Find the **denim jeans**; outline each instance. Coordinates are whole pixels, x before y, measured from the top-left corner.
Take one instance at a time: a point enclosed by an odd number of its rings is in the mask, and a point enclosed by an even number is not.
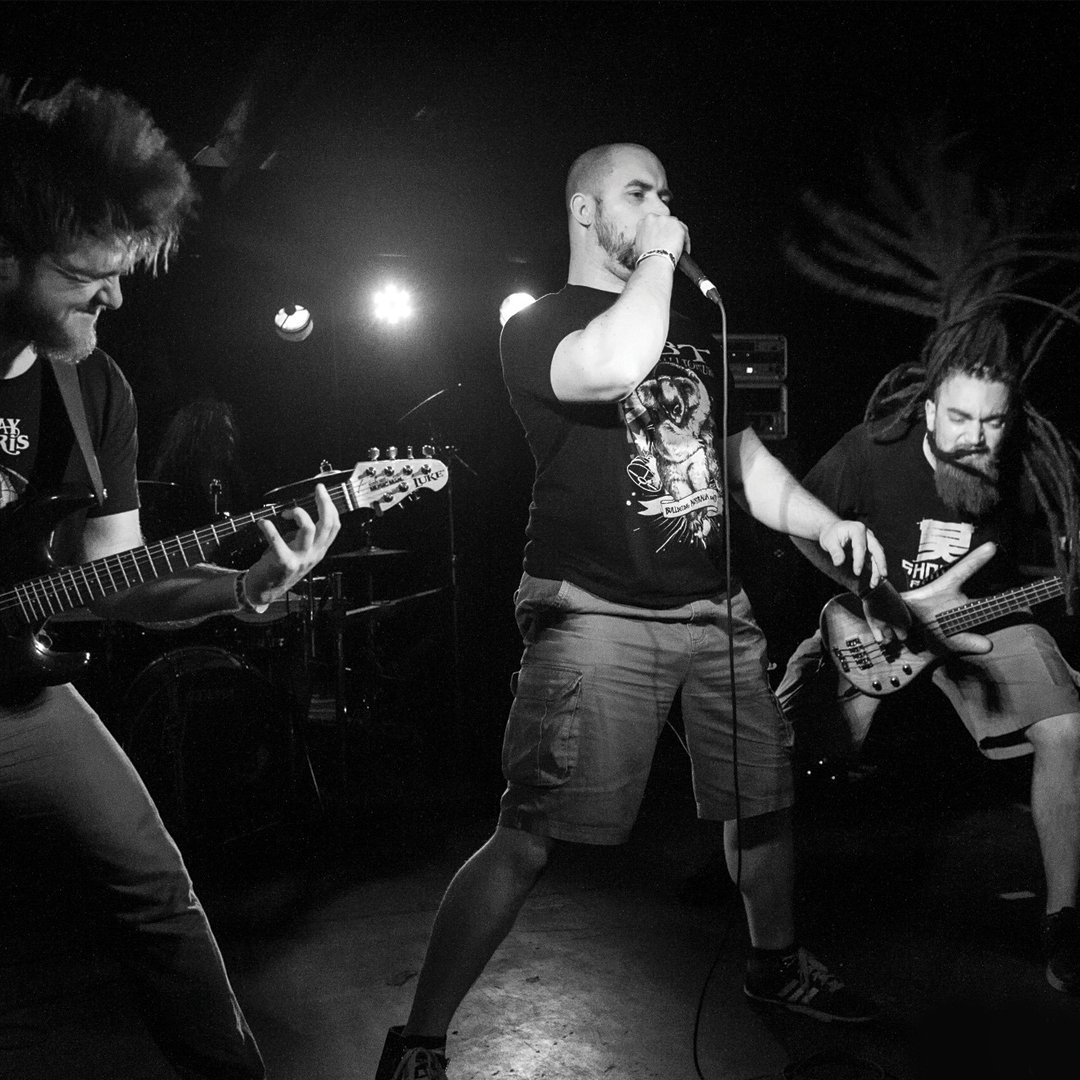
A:
[[[261,1056],[229,982],[222,957],[181,856],[133,765],[84,699],[69,685],[46,688],[37,699],[19,707],[0,703],[0,814],[7,828],[31,827],[70,846],[98,888],[119,932],[124,957],[138,986],[138,1000],[151,1032],[167,1059],[185,1080],[248,1080],[265,1076]]]

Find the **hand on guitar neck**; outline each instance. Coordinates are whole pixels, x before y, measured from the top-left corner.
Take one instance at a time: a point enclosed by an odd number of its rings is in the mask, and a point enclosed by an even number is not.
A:
[[[946,634],[938,624],[937,616],[942,612],[968,603],[968,598],[962,591],[963,584],[992,559],[998,549],[994,543],[988,542],[975,549],[927,585],[900,595],[919,625],[920,633],[929,639],[928,644],[942,651],[975,654],[983,654],[992,651],[992,642],[983,635],[964,631]]]

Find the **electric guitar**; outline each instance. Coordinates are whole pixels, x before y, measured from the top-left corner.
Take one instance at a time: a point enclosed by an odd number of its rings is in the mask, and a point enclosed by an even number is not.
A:
[[[93,504],[92,494],[60,492],[36,499],[23,499],[4,511],[0,544],[5,552],[4,577],[14,577],[21,562],[52,571],[0,590],[0,694],[67,682],[90,661],[86,652],[54,652],[43,629],[48,618],[204,561],[223,539],[296,506],[313,512],[316,504],[314,492],[157,542],[79,565],[55,569],[50,547],[51,535],[63,517]],[[367,507],[379,513],[423,490],[438,490],[448,482],[448,468],[438,460],[408,458],[358,463],[343,483],[324,482],[340,515]]]
[[[989,639],[970,632],[1003,616],[1029,610],[1034,605],[1065,595],[1063,579],[1054,576],[983,598],[968,600],[959,587],[995,553],[995,544],[983,544],[928,585],[899,595],[914,617],[906,641],[877,642],[864,616],[862,601],[850,592],[832,598],[821,611],[820,626],[824,646],[840,674],[862,693],[881,698],[901,689],[951,652],[988,652]]]

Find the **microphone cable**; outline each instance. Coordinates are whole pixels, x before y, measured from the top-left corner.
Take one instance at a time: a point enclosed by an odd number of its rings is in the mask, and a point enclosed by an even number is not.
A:
[[[730,399],[729,391],[728,338],[726,310],[717,288],[685,254],[679,261],[678,267],[721,312],[721,377],[722,388],[721,447],[721,493],[724,535],[724,568],[725,598],[728,638],[728,665],[732,746],[733,789],[735,804],[735,820],[736,872],[734,878],[737,902],[741,904],[742,854],[741,832],[742,822],[738,751],[738,720],[734,652],[734,621],[732,607],[732,567],[730,473],[728,438]],[[693,1060],[696,1073],[700,1080],[705,1080],[698,1053],[699,1034],[707,991],[720,960],[733,924],[733,908],[720,938],[716,956],[705,977],[696,1007],[692,1039]],[[725,840],[723,856],[727,868],[727,853]]]

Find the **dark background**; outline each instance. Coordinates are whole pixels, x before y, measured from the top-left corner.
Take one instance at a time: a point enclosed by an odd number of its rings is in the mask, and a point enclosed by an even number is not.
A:
[[[124,90],[148,108],[188,161],[217,140],[239,101],[250,105],[238,153],[226,169],[191,165],[203,195],[200,217],[165,276],[125,281],[126,304],[101,325],[101,341],[132,381],[140,409],[145,478],[169,417],[195,395],[214,394],[235,408],[250,507],[271,487],[313,475],[324,459],[349,465],[370,446],[436,444],[445,458],[454,446],[452,515],[447,492],[429,494],[373,523],[374,541],[410,554],[346,568],[353,598],[409,596],[448,581],[451,519],[457,548],[460,699],[456,727],[467,744],[495,744],[509,700],[508,679],[519,651],[509,601],[519,573],[532,463],[502,386],[498,365],[498,303],[514,289],[541,295],[564,282],[566,255],[561,185],[573,157],[596,143],[625,140],[649,145],[666,165],[676,213],[691,225],[695,256],[721,287],[732,333],[784,333],[789,342],[789,438],[773,448],[798,474],[859,418],[869,392],[890,366],[918,355],[928,323],[831,295],[795,275],[781,257],[781,239],[806,188],[861,200],[861,150],[898,120],[920,124],[937,111],[989,144],[1004,176],[1047,145],[1068,162],[1077,147],[1076,6],[1056,3],[669,3],[8,3],[0,27],[0,69],[41,95],[72,77]],[[363,639],[353,676],[363,682],[377,665],[380,695],[446,744],[455,707],[446,694],[453,614],[448,591],[349,630]],[[778,539],[759,535],[742,547],[755,599],[779,663],[815,621],[804,573]],[[380,328],[370,319],[370,293],[389,279],[413,290],[417,314],[405,327]],[[273,315],[291,302],[310,308],[316,330],[303,344],[275,337]],[[1065,420],[1071,418],[1071,363],[1049,371],[1036,390]],[[715,313],[679,279],[676,302],[685,311],[715,322]],[[357,547],[359,521],[348,524],[336,550]],[[437,391],[446,391],[403,422],[401,415]]]

